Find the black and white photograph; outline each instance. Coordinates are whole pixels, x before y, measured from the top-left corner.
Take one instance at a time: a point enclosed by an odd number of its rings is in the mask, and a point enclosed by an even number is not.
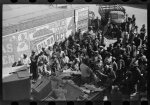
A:
[[[30,100],[35,101],[147,101],[147,76],[148,60],[147,58],[148,54],[147,49],[148,43],[147,32],[148,28],[147,21],[147,4],[3,4],[2,7],[2,93],[2,100],[11,101],[19,101],[21,100],[26,101]]]

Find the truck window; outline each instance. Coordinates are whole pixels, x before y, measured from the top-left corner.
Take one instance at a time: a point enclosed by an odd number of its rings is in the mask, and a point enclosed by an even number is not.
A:
[[[120,14],[119,13],[118,18],[123,19],[124,17],[124,15]]]
[[[111,14],[111,18],[113,19],[117,19],[118,17],[118,15],[116,14]]]

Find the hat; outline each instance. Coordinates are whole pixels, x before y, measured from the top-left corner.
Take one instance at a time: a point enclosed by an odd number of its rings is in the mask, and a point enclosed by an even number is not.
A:
[[[118,47],[122,46],[118,43],[117,46]]]
[[[34,49],[33,51],[32,49],[32,53],[35,53]]]
[[[96,51],[94,52],[97,54],[100,52]]]
[[[122,56],[121,54],[119,57],[120,59],[124,57]]]
[[[143,44],[142,47],[145,48],[146,48],[146,44]]]
[[[128,33],[126,30],[125,34],[127,35]]]
[[[108,69],[109,69],[109,65],[105,65],[105,68]]]
[[[105,48],[103,46],[99,46],[99,48]]]
[[[80,45],[78,44],[75,45],[78,47],[80,47]]]
[[[42,46],[42,50],[45,50],[44,46],[43,48]]]
[[[112,92],[118,92],[119,91],[119,87],[116,85],[117,86],[112,86]]]
[[[53,56],[53,58],[56,58],[57,57],[55,53]]]
[[[141,25],[145,27],[145,24]]]
[[[80,62],[79,58],[75,58],[76,61],[79,62]]]
[[[136,24],[135,28],[137,29],[138,27]]]
[[[114,57],[112,57],[112,60],[116,60],[116,58]]]
[[[135,67],[138,67],[138,65],[139,67],[138,62],[136,62],[132,65]]]
[[[135,44],[134,40],[133,42],[132,40],[132,44]]]

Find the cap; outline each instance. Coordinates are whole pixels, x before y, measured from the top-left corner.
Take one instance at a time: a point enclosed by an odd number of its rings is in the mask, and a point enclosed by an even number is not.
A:
[[[77,58],[74,59],[78,62],[79,62],[81,61]]]
[[[139,67],[138,62],[136,62],[132,65],[135,67],[138,67],[138,65]]]
[[[105,48],[102,46],[100,46],[100,48]]]
[[[78,45],[77,43],[76,46],[80,47],[79,43]]]
[[[34,49],[33,51],[32,49],[32,53],[35,53]]]
[[[53,56],[55,59],[57,57],[55,53]]]
[[[116,60],[116,58],[114,57],[112,57],[112,60]]]
[[[118,42],[117,47],[120,47],[120,44]]]
[[[97,54],[100,52],[96,51],[94,52]]]
[[[112,92],[116,92],[119,91],[119,87],[116,85],[117,86],[112,86]]]
[[[120,59],[124,57],[122,56],[121,54],[119,57]]]
[[[132,40],[132,44],[135,44],[134,40],[133,42]]]

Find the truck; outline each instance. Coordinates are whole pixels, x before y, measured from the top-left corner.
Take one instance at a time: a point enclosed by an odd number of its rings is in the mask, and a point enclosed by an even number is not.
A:
[[[125,19],[125,13],[126,13],[125,9],[121,6],[117,4],[111,5],[106,5],[102,4],[104,5],[99,5],[99,10],[98,11],[101,17],[101,21],[103,26],[105,26],[108,22],[109,20],[110,22],[111,23],[116,24],[123,23]]]
[[[120,26],[125,22],[125,16],[126,12],[124,8],[120,5],[116,4],[110,5],[107,4],[107,5],[102,4],[104,5],[99,5],[99,7],[98,11],[101,17],[101,27],[103,28],[101,28],[103,36],[109,36],[107,37],[111,38],[109,37],[114,38],[113,36],[107,35],[108,34],[110,30],[109,29],[110,24]]]

